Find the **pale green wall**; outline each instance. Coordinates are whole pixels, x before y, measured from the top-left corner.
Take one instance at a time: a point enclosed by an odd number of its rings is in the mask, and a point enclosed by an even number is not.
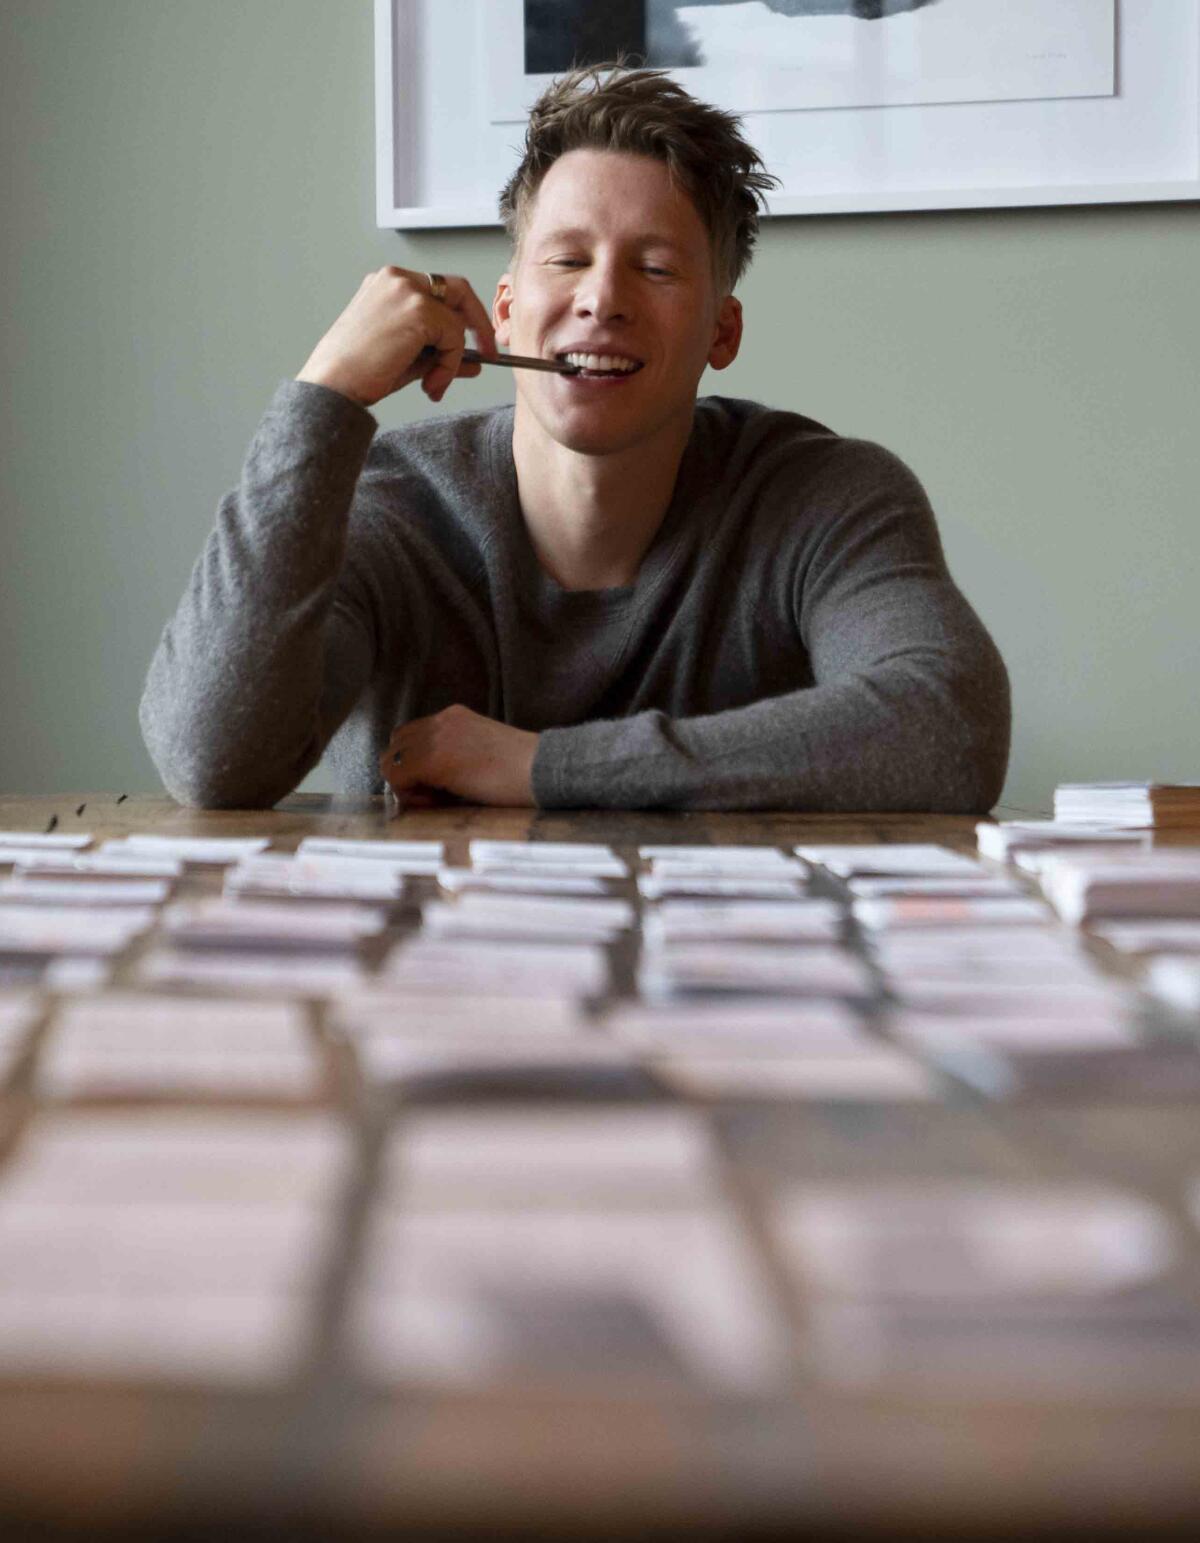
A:
[[[136,706],[145,666],[275,381],[293,372],[368,269],[389,261],[462,272],[487,296],[506,250],[494,231],[401,238],[373,227],[372,18],[369,0],[3,0],[0,4],[0,262],[2,266],[0,456],[0,790],[149,789],[158,785],[137,733]],[[770,222],[743,294],[750,322],[742,359],[710,387],[805,411],[843,431],[878,438],[910,461],[932,493],[954,572],[999,641],[1013,675],[1017,714],[1009,800],[1043,806],[1057,779],[1200,773],[1197,491],[1200,487],[1198,206],[1177,206]],[[509,386],[491,376],[451,394],[457,406],[502,399]],[[388,426],[425,407],[413,390],[380,412]]]

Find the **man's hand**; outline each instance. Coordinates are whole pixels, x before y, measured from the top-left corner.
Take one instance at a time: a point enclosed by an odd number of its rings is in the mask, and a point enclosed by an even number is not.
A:
[[[481,366],[461,363],[468,327],[474,332],[481,352],[492,357],[497,352],[490,316],[464,277],[445,275],[445,299],[434,299],[428,275],[390,266],[367,275],[352,300],[318,344],[296,379],[330,387],[367,408],[418,378],[431,401],[439,402],[454,378],[478,376]],[[436,355],[421,357],[426,346],[436,349]]]
[[[539,735],[498,723],[459,704],[431,716],[415,720],[395,728],[379,763],[382,776],[403,804],[428,803],[431,789],[448,792],[468,802],[487,805],[529,806],[534,803],[531,776]]]

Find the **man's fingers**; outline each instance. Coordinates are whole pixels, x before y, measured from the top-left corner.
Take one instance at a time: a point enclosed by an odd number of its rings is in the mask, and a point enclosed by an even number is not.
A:
[[[465,278],[458,275],[449,275],[445,278],[446,296],[444,304],[459,314],[465,327],[473,331],[478,342],[480,352],[494,358],[498,350],[489,312]]]

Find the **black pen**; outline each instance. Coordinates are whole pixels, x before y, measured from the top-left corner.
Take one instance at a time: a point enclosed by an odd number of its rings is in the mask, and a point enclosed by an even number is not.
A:
[[[555,359],[509,354],[499,354],[494,358],[488,358],[475,349],[464,349],[461,360],[467,364],[496,365],[537,370],[572,375],[580,373],[580,366],[566,363]],[[432,358],[438,351],[431,345],[422,350],[422,357]]]

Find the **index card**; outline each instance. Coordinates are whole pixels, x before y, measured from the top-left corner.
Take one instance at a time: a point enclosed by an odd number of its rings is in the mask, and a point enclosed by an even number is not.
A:
[[[665,845],[643,845],[638,848],[639,857],[656,865],[662,862],[679,865],[692,864],[707,868],[722,866],[744,868],[765,866],[791,868],[796,866],[794,860],[777,847],[752,845],[714,845],[669,844]]]
[[[1004,860],[1013,856],[1019,851],[1040,848],[1067,848],[1082,844],[1140,847],[1149,845],[1149,835],[1143,831],[1114,829],[1109,826],[1090,824],[1071,824],[1049,820],[993,822],[984,821],[976,826],[978,848],[981,854],[997,860]]]
[[[249,859],[226,871],[224,886],[228,894],[307,897],[317,899],[349,899],[390,902],[402,897],[405,885],[405,876],[394,864],[385,861],[316,855],[302,858],[270,856]]]
[[[379,935],[388,926],[385,912],[356,906],[275,904],[265,901],[209,897],[193,901],[178,902],[162,912],[161,929],[176,945],[245,947],[352,948],[364,939]]]
[[[500,943],[480,940],[469,944],[422,937],[410,942],[401,942],[389,953],[381,968],[380,979],[419,990],[482,991],[499,994],[561,995],[567,993],[586,996],[603,994],[609,983],[608,959],[603,949],[591,943]]]
[[[990,898],[998,896],[1026,896],[1029,892],[1017,880],[1001,875],[966,875],[960,878],[878,877],[851,877],[844,882],[853,896],[861,898],[922,897]]]
[[[168,898],[171,886],[165,881],[121,878],[92,880],[84,878],[61,880],[38,878],[26,878],[22,876],[0,881],[0,903],[9,904],[93,907],[97,905],[127,905],[143,907],[160,904]]]
[[[327,1022],[339,1033],[350,1038],[386,1039],[419,1036],[444,1043],[462,1040],[486,1044],[514,1039],[575,1037],[590,1026],[572,996],[505,997],[501,995],[387,990],[386,982],[338,996],[330,1005]]]
[[[1095,924],[1088,929],[1090,935],[1106,943],[1119,953],[1140,956],[1156,954],[1200,954],[1200,919],[1159,920],[1116,922]]]
[[[517,896],[497,897],[468,893],[454,903],[431,901],[422,906],[422,923],[427,932],[436,937],[540,939],[606,943],[630,928],[635,915],[628,902],[617,899],[576,899]]]
[[[201,1295],[107,1296],[100,1300],[86,1290],[77,1295],[0,1295],[0,1374],[9,1377],[113,1378],[122,1381],[256,1387],[294,1377],[310,1345],[312,1309],[305,1298],[268,1291],[216,1297]]]
[[[745,875],[723,876],[693,870],[669,875],[654,872],[639,874],[636,881],[639,892],[644,899],[652,901],[675,897],[685,897],[740,900],[787,901],[805,896],[809,890],[806,877],[753,877]]]
[[[836,902],[816,899],[793,901],[715,901],[700,899],[671,899],[648,911],[643,920],[643,935],[648,945],[655,946],[680,939],[699,941],[743,940],[748,941],[837,941],[843,929],[843,910]]]
[[[1010,970],[1003,980],[902,978],[891,987],[898,1001],[907,1008],[951,1013],[962,1018],[1027,1015],[1039,1019],[1106,1017],[1119,1016],[1133,1009],[1119,983],[1095,980],[1065,981],[1032,984],[1013,978]]]
[[[9,830],[0,832],[0,848],[25,853],[38,850],[49,850],[78,851],[88,847],[93,839],[92,834],[42,833]],[[2,857],[0,861],[6,862],[18,859]]]
[[[618,1002],[595,1023],[599,1030],[637,1048],[657,1053],[700,1052],[746,1057],[840,1053],[860,1049],[882,1049],[882,1042],[867,1035],[858,1016],[842,1002],[807,998],[782,1000],[759,996],[741,997],[729,996],[718,999],[693,999],[683,1003]]]
[[[606,896],[611,893],[609,880],[589,876],[546,872],[537,873],[501,871],[480,873],[468,868],[444,867],[438,871],[438,885],[448,893],[478,892],[504,894],[591,896]]]
[[[786,992],[857,996],[873,994],[874,984],[864,961],[845,950],[819,944],[807,944],[793,949],[773,944],[678,943],[642,955],[638,970],[639,986],[650,997],[688,991]]]
[[[138,1048],[116,1049],[82,1036],[55,1032],[41,1049],[34,1073],[37,1093],[48,1099],[79,1099],[157,1097],[283,1098],[291,1100],[314,1096],[319,1089],[321,1064],[312,1045],[296,1044],[287,1052],[228,1045],[170,1045],[157,1035]]]
[[[926,844],[877,844],[797,845],[795,852],[807,862],[821,866],[842,877],[875,875],[939,877],[987,874],[988,870],[974,858],[941,846]]]
[[[151,984],[191,985],[222,990],[265,991],[287,996],[319,996],[355,985],[365,978],[365,970],[356,956],[299,959],[294,953],[256,954],[248,951],[208,950],[184,950],[160,948],[144,956],[137,965],[137,978]]]
[[[1159,1208],[1125,1191],[1088,1184],[1011,1184],[943,1181],[919,1185],[883,1182],[868,1186],[798,1186],[780,1196],[772,1208],[772,1229],[797,1273],[810,1289],[853,1297],[1001,1303],[1025,1296],[1076,1297],[1117,1292],[1152,1281],[1170,1267],[1178,1250],[1174,1230]]]
[[[859,924],[870,931],[907,928],[932,928],[964,926],[1022,926],[1039,922],[1051,923],[1050,913],[1039,898],[978,898],[892,897],[885,899],[857,899],[852,902],[852,911]]]
[[[716,1099],[742,1099],[879,1102],[929,1100],[939,1097],[937,1086],[923,1067],[896,1051],[880,1048],[860,1052],[769,1057],[670,1053],[651,1062],[655,1074],[676,1093]]]
[[[554,1108],[532,1103],[525,1106],[407,1113],[394,1129],[381,1180],[381,1194],[401,1199],[407,1208],[464,1201],[473,1206],[488,1200],[532,1204],[556,1198],[564,1202],[616,1200],[642,1205],[703,1198],[717,1184],[717,1155],[706,1119],[696,1113],[662,1105]]]
[[[18,906],[10,903],[0,906],[0,953],[66,953],[88,955],[113,954],[122,951],[133,939],[150,928],[156,919],[156,911],[142,907],[80,908],[49,906]]]
[[[236,998],[198,998],[118,992],[60,1005],[55,1018],[57,1037],[82,1037],[107,1052],[176,1047],[189,1049],[207,1047],[224,1051],[244,1050],[255,1053],[288,1052],[311,1045],[306,1011],[293,1002],[249,1001]]]
[[[132,856],[89,854],[80,855],[73,851],[26,852],[18,856],[14,854],[14,877],[50,874],[76,874],[82,876],[173,879],[182,876],[185,865],[178,859]],[[0,862],[6,860],[0,852]]]
[[[122,840],[107,840],[100,849],[101,855],[128,854],[175,858],[188,863],[225,865],[264,851],[270,846],[270,838],[207,838],[168,836],[156,834],[132,834]]]
[[[444,861],[444,843],[436,840],[356,840],[310,837],[303,838],[297,849],[298,857],[328,856],[390,862],[396,871],[409,875],[432,875],[438,872]]]
[[[769,1289],[730,1216],[713,1206],[580,1213],[573,1210],[458,1210],[444,1214],[380,1213],[369,1242],[363,1286],[350,1312],[351,1348],[362,1374],[368,1379],[477,1387],[496,1382],[575,1393],[609,1389],[624,1396],[670,1384],[702,1384],[747,1396],[777,1389],[790,1373],[792,1342]]]
[[[32,1205],[50,1207],[150,1205],[244,1207],[327,1204],[340,1195],[352,1174],[354,1154],[349,1130],[331,1116],[319,1113],[236,1110],[134,1110],[105,1113],[40,1114],[25,1130],[0,1172],[0,1206]]]
[[[167,1296],[181,1302],[194,1294],[288,1293],[313,1285],[328,1222],[320,1207],[287,1205],[239,1207],[147,1205],[62,1205],[49,1210],[34,1204],[11,1205],[0,1199],[0,1246],[6,1261],[0,1296],[87,1297],[100,1309],[106,1298]]]
[[[531,868],[540,872],[548,870],[597,877],[627,877],[628,869],[624,861],[616,856],[609,846],[594,843],[497,841],[475,839],[468,844],[472,864],[479,871],[499,870],[522,871]]]
[[[616,1042],[592,1035],[552,1038],[536,1032],[526,1036],[448,1040],[434,1035],[373,1035],[360,1037],[357,1043],[359,1063],[368,1081],[421,1084],[444,1079],[475,1084],[500,1082],[509,1093],[508,1080],[516,1074],[555,1079],[564,1074],[577,1084],[600,1078],[606,1088],[612,1075],[637,1072],[630,1053]]]
[[[889,1028],[893,1038],[933,1056],[978,1047],[996,1051],[1093,1049],[1097,1047],[1134,1045],[1137,1039],[1121,1013],[1110,1012],[1097,1016],[1039,1015],[1036,1007],[1026,1012],[973,1014],[898,1012],[890,1019]]]

